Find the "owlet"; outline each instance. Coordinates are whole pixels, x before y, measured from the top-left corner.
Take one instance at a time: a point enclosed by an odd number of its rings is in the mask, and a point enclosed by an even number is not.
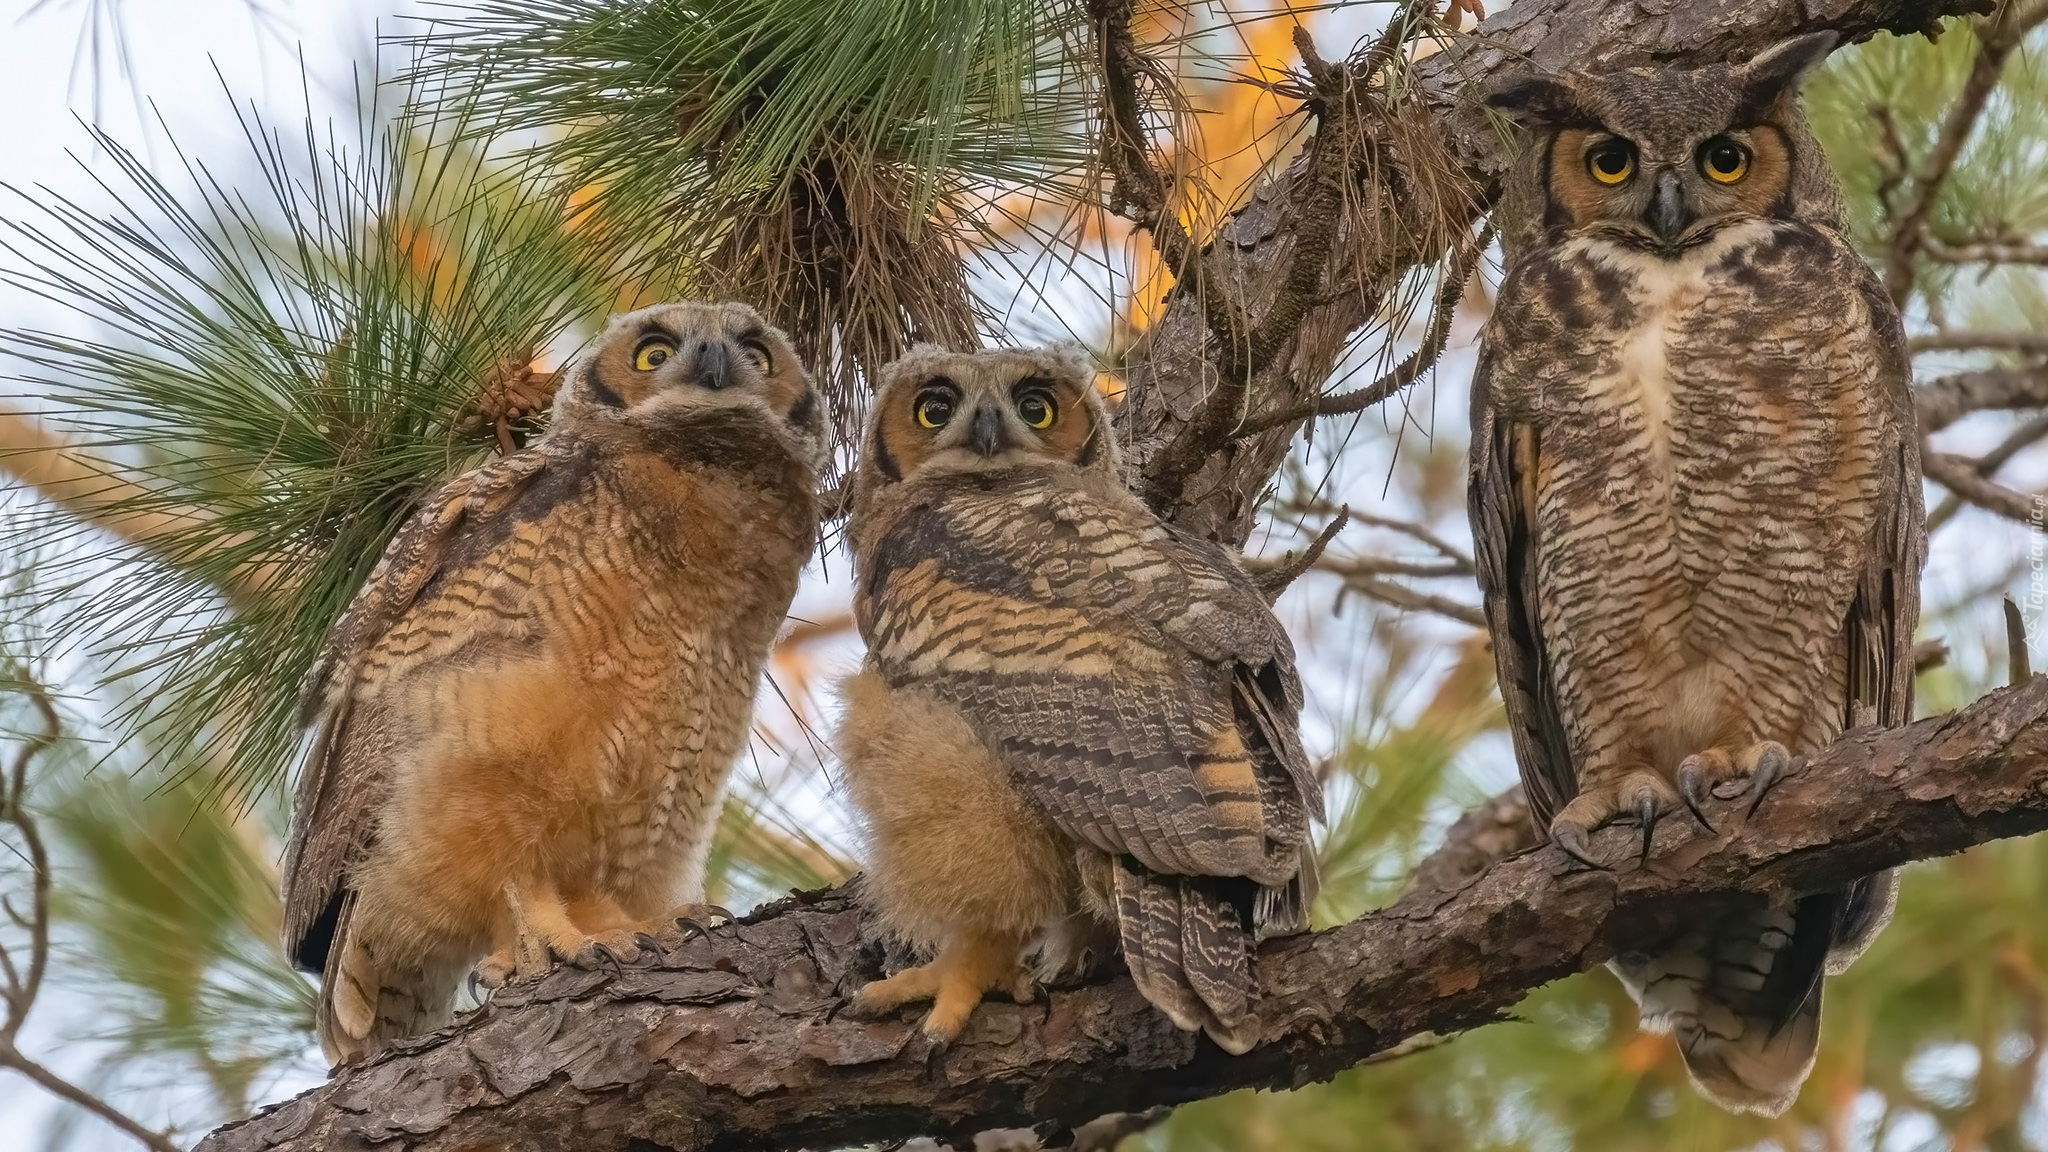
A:
[[[286,944],[296,962],[323,975],[317,1026],[332,1061],[443,1023],[466,968],[492,986],[552,955],[576,964],[635,959],[680,901],[701,899],[703,865],[730,766],[746,740],[758,674],[814,546],[819,515],[813,484],[823,456],[821,407],[786,338],[745,305],[676,303],[617,316],[565,376],[547,433],[528,448],[456,478],[402,528],[332,633],[305,697],[320,734],[301,779],[284,876]]]
[[[1047,963],[1111,928],[1140,991],[1184,1030],[1202,1029],[1233,1054],[1248,1050],[1261,1035],[1251,961],[1256,936],[1300,928],[1315,884],[1308,820],[1320,814],[1320,788],[1297,738],[1301,691],[1290,641],[1252,581],[1226,551],[1165,526],[1122,486],[1108,414],[1080,357],[1061,349],[953,353],[923,345],[888,368],[875,400],[854,485],[849,533],[856,574],[856,620],[869,649],[864,668],[847,682],[837,744],[866,838],[867,892],[885,925],[936,958],[861,989],[855,1006],[871,1012],[931,1000],[923,1031],[938,1043],[957,1035],[987,990],[1031,995],[1024,959],[1035,949]]]

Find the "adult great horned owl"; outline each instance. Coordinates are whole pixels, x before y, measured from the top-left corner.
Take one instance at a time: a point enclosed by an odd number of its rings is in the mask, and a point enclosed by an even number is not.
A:
[[[814,546],[818,517],[814,485],[823,450],[821,409],[787,339],[744,305],[678,303],[617,316],[565,377],[548,432],[531,447],[465,474],[441,489],[401,530],[331,635],[305,698],[321,732],[301,779],[284,876],[286,942],[295,962],[324,974],[317,1022],[325,1051],[336,1061],[445,1020],[462,972],[488,951],[477,973],[491,985],[511,974],[520,942],[586,965],[606,953],[629,961],[677,900],[701,897],[703,863],[729,767],[745,741],[758,673]]]
[[[1534,131],[1503,205],[1509,264],[1474,383],[1470,502],[1485,607],[1522,776],[1533,806],[1558,846],[1584,859],[1589,830],[1620,815],[1642,822],[1645,852],[1656,818],[1684,804],[1701,820],[1709,792],[1746,787],[1753,809],[1777,774],[1854,723],[1908,721],[1924,525],[1916,432],[1900,318],[1849,242],[1839,190],[1797,106],[1797,81],[1835,45],[1832,32],[1793,39],[1741,65],[1521,79],[1489,98]],[[1645,1027],[1674,1032],[1696,1085],[1722,1106],[1775,1116],[1789,1106],[1811,1066],[1817,1041],[1822,975],[1845,967],[1889,917],[1894,878],[1885,873],[1836,892],[1791,896],[1714,917],[1654,955],[1622,955],[1613,966],[1640,1003]]]
[[[1255,935],[1300,927],[1315,884],[1307,822],[1321,810],[1320,788],[1297,739],[1301,692],[1290,641],[1250,578],[1224,550],[1166,527],[1122,486],[1109,418],[1083,361],[1059,349],[952,353],[924,345],[888,368],[874,404],[855,481],[849,532],[856,570],[856,619],[870,651],[864,668],[847,682],[837,743],[866,837],[867,890],[889,929],[938,953],[932,962],[863,987],[855,1007],[872,1012],[930,999],[925,1034],[941,1043],[957,1034],[988,989],[1031,994],[1022,959],[1034,947],[1055,951],[1113,925],[1138,988],[1183,1030],[1203,1029],[1230,1052],[1246,1051],[1260,1035],[1250,953]]]

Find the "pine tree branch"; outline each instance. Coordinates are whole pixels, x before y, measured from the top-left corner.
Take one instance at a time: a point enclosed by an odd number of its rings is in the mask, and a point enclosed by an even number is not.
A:
[[[684,1150],[832,1147],[925,1134],[958,1139],[987,1128],[1037,1125],[1050,1138],[1103,1114],[1192,1100],[1243,1087],[1291,1087],[1321,1079],[1424,1033],[1451,1034],[1498,1020],[1532,989],[1606,961],[1620,946],[1648,946],[1695,923],[1703,898],[1825,890],[1870,872],[2048,828],[2048,678],[2036,678],[1954,713],[1895,730],[1857,729],[1775,787],[1745,825],[1735,801],[1708,810],[1720,833],[1677,818],[1661,823],[1647,868],[1634,865],[1635,829],[1609,827],[1593,843],[1614,871],[1580,869],[1553,848],[1524,851],[1444,888],[1418,888],[1391,907],[1335,929],[1265,944],[1258,960],[1265,1042],[1237,1058],[1174,1028],[1121,976],[1055,990],[1032,1004],[987,1003],[952,1049],[934,1054],[917,1035],[915,1018],[863,1021],[842,1013],[843,996],[877,973],[877,950],[863,945],[860,914],[846,891],[792,897],[669,954],[658,966],[633,965],[613,974],[560,968],[536,984],[511,988],[470,1019],[342,1074],[329,1084],[218,1132],[199,1146],[207,1152],[348,1148],[402,1138],[413,1152],[479,1147]]]
[[[207,518],[211,514],[197,507],[180,510],[153,499],[151,492],[124,469],[47,430],[33,415],[0,404],[0,471],[83,521],[170,565],[185,562],[171,543],[180,532]],[[233,602],[244,602],[277,579],[279,569],[266,563],[251,566],[230,586],[219,590]]]

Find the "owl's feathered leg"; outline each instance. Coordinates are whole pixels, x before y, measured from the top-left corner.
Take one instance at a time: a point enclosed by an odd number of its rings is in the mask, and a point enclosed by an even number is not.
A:
[[[1642,853],[1646,858],[1658,817],[1676,808],[1682,799],[1669,781],[1646,766],[1630,766],[1609,774],[1591,774],[1581,782],[1580,791],[1551,821],[1550,838],[1562,850],[1590,868],[1605,870],[1610,866],[1590,855],[1588,839],[1592,831],[1620,818],[1633,818],[1642,829]]]
[[[589,968],[636,962],[644,951],[638,930],[632,927],[604,927],[592,932],[576,924],[570,908],[552,884],[546,881],[530,881],[524,884],[507,883],[505,889],[514,909],[515,956],[534,956],[536,942],[545,946],[547,953],[577,967]],[[517,968],[522,977],[528,974],[523,964]]]
[[[930,963],[904,970],[893,976],[867,984],[853,997],[852,1009],[860,1015],[880,1015],[908,1003],[929,1000],[934,1004],[921,1026],[926,1037],[935,1043],[948,1043],[960,1033],[973,1011],[989,991],[1003,990],[1019,1003],[1029,1002],[1035,994],[1035,980],[1020,960],[1028,939],[1022,935],[1000,932],[966,932],[950,938]]]

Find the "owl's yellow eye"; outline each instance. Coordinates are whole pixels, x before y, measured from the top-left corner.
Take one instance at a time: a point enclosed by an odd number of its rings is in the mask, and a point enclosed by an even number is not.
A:
[[[652,338],[641,343],[634,353],[634,367],[641,371],[653,371],[669,360],[675,351],[675,346],[670,341],[660,338]]]
[[[1701,146],[1698,156],[1699,166],[1704,174],[1718,183],[1731,184],[1742,180],[1748,172],[1751,155],[1748,149],[1735,141],[1725,138],[1714,138]]]
[[[742,356],[755,371],[765,375],[771,371],[773,364],[773,358],[765,342],[757,337],[744,337],[738,343]]]
[[[1057,403],[1049,392],[1035,388],[1023,392],[1016,400],[1016,411],[1025,424],[1034,429],[1042,430],[1051,427],[1057,416]]]
[[[933,388],[922,392],[917,396],[914,407],[916,419],[920,426],[929,429],[939,429],[951,420],[956,404],[955,396],[949,389]]]
[[[1634,149],[1625,142],[1610,140],[1594,146],[1587,152],[1586,161],[1588,170],[1595,180],[1605,185],[1618,185],[1628,180],[1634,173],[1636,166]]]

